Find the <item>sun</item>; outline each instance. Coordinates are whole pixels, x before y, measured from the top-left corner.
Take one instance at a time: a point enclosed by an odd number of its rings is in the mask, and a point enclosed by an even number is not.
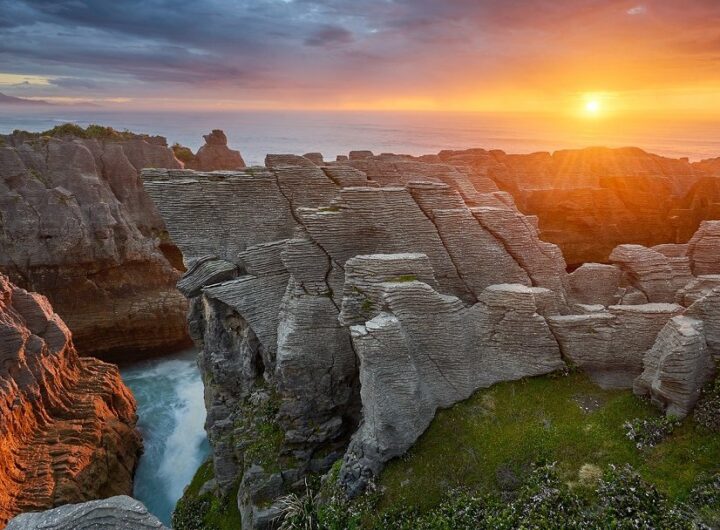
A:
[[[597,100],[591,100],[586,102],[585,107],[586,112],[592,115],[594,115],[598,114],[601,108],[600,102]]]

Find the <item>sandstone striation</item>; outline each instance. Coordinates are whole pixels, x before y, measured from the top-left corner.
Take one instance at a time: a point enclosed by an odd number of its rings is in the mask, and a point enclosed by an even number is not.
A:
[[[521,163],[500,153],[477,150],[418,157],[355,151],[331,163],[315,152],[307,155],[267,155],[266,166],[214,173],[168,170],[145,170],[144,183],[190,267],[178,286],[191,301],[190,330],[202,349],[201,365],[206,383],[207,421],[218,487],[226,492],[239,481],[238,502],[247,528],[268,528],[280,508],[276,499],[285,493],[302,490],[302,479],[308,472],[323,472],[342,455],[340,483],[351,496],[361,491],[390,459],[404,454],[428,426],[437,411],[497,382],[550,373],[571,365],[584,370],[605,387],[641,388],[641,380],[660,380],[676,390],[664,393],[663,406],[688,407],[697,383],[705,378],[691,346],[673,349],[668,326],[678,317],[700,322],[708,356],[718,354],[720,311],[713,273],[706,272],[717,246],[712,223],[706,223],[690,244],[624,245],[612,251],[613,264],[587,263],[570,273],[560,248],[543,240],[543,219],[521,213],[510,195],[497,189],[504,183],[476,161],[494,168],[500,159],[516,168]],[[624,161],[642,183],[648,168],[666,167],[658,159],[648,166],[642,153],[630,152]],[[532,155],[528,169],[546,167],[538,182],[555,183],[552,156]],[[584,185],[601,186],[595,166],[585,164],[573,172]],[[690,188],[668,177],[661,184],[667,196]]]
[[[187,341],[184,322],[187,304],[174,287],[183,265],[178,249],[170,242],[162,220],[143,188],[138,175],[141,168],[150,166],[175,168],[180,166],[163,138],[114,133],[105,137],[45,136],[17,133],[3,137],[0,149],[0,269],[20,286],[44,294],[72,330],[79,352],[107,357],[124,358],[131,352],[155,351],[177,347]]]
[[[5,530],[35,530],[39,529],[58,530],[124,529],[141,530],[169,530],[159,520],[149,513],[143,504],[136,500],[126,496],[116,496],[106,499],[86,502],[81,504],[72,504],[46,511],[21,514],[10,521]]]
[[[672,416],[684,417],[690,412],[700,396],[703,386],[714,378],[715,368],[707,346],[702,321],[680,316],[669,321],[659,334],[655,343],[643,358],[644,372],[634,381],[634,392],[639,395],[648,395]]]
[[[135,428],[135,399],[122,382],[115,366],[90,357],[79,357],[72,343],[70,332],[45,297],[14,286],[5,276],[0,276],[0,428],[0,525],[19,512],[45,509],[62,504],[131,493],[133,474],[141,446],[141,440]]]

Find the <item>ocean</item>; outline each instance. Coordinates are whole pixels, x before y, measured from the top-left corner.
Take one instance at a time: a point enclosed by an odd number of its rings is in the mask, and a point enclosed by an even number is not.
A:
[[[247,164],[262,166],[266,153],[291,153],[322,152],[328,161],[353,149],[369,149],[376,153],[391,152],[415,155],[436,153],[443,149],[494,148],[513,153],[525,153],[602,145],[609,147],[635,146],[660,155],[698,160],[720,156],[720,122],[692,120],[649,120],[557,119],[547,116],[529,115],[426,112],[388,112],[250,111],[125,112],[99,109],[85,110],[69,106],[24,110],[0,108],[0,133],[8,133],[15,129],[42,132],[66,121],[85,126],[92,123],[112,126],[117,129],[165,136],[170,143],[178,142],[195,150],[203,143],[202,135],[217,127],[226,131],[230,147],[240,150]]]

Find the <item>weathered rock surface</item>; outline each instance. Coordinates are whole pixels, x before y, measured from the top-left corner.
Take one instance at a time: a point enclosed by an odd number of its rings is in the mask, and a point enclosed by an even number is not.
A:
[[[577,315],[550,316],[549,323],[560,345],[563,356],[570,360],[573,364],[587,372],[594,381],[605,387],[630,388],[634,379],[643,371],[643,355],[653,344],[657,335],[669,319],[682,313],[684,308],[676,304],[652,303],[653,304],[611,306],[606,310]]]
[[[353,342],[359,358],[363,421],[353,438],[346,454],[340,479],[352,495],[362,489],[369,478],[378,473],[385,462],[404,453],[428,427],[438,408],[447,407],[468,397],[476,390],[499,382],[548,373],[564,367],[558,345],[541,313],[552,296],[547,289],[507,284],[488,287],[476,304],[468,308],[457,298],[440,294],[427,284],[417,281],[380,283],[384,310],[363,325],[352,326]]]
[[[687,159],[671,159],[651,154],[636,148],[589,148],[523,155],[512,155],[499,150],[470,149],[465,151],[445,151],[438,154],[437,161],[470,169],[474,179],[490,180],[499,188],[512,194],[521,212],[539,216],[541,239],[557,244],[561,248],[568,263],[574,265],[590,262],[605,263],[614,248],[621,244],[638,244],[648,247],[664,243],[686,243],[697,230],[702,220],[720,219],[720,173],[717,169],[717,160],[691,164]]]
[[[187,159],[184,164],[184,168],[202,171],[233,170],[245,167],[245,163],[239,151],[228,148],[226,135],[222,130],[216,129],[209,134],[204,136],[205,144],[201,146],[197,153]]]
[[[132,492],[132,474],[142,445],[136,429],[135,400],[122,382],[116,367],[90,357],[79,357],[73,346],[69,330],[44,297],[12,285],[5,276],[0,275],[0,419],[0,527],[13,515],[25,511],[46,509],[57,505]]]
[[[659,334],[655,343],[643,358],[644,372],[634,381],[634,392],[639,395],[648,395],[670,415],[683,418],[690,412],[700,396],[703,386],[714,378],[715,367],[706,343],[703,322],[683,316],[672,318]]]
[[[106,499],[86,502],[79,504],[72,504],[45,511],[21,514],[10,521],[6,530],[36,530],[40,529],[55,530],[141,530],[146,529],[169,530],[158,519],[148,512],[144,505],[138,501],[126,496],[117,496]]]
[[[139,137],[114,139],[35,137],[19,133],[1,137],[4,141],[0,149],[0,269],[20,286],[46,295],[73,332],[76,345],[81,352],[108,358],[123,358],[131,352],[154,351],[173,348],[187,341],[184,322],[187,304],[174,287],[183,261],[177,249],[169,240],[162,221],[138,178],[140,169],[147,166],[176,167],[180,165],[162,138]]]
[[[438,408],[449,406],[494,383],[552,372],[573,363],[605,386],[631,388],[644,369],[643,359],[670,320],[683,314],[702,323],[708,351],[714,356],[720,344],[718,296],[712,276],[698,277],[694,267],[712,262],[716,244],[711,223],[688,244],[624,245],[613,252],[615,264],[585,264],[569,274],[560,248],[542,240],[542,219],[519,212],[511,196],[472,161],[479,157],[494,165],[504,154],[478,150],[460,155],[446,154],[420,158],[357,151],[332,163],[317,155],[267,155],[266,167],[214,173],[151,169],[142,173],[146,189],[157,204],[174,239],[192,266],[179,285],[192,303],[190,329],[200,345],[215,471],[221,490],[240,480],[238,499],[246,526],[261,529],[277,510],[276,497],[302,487],[302,477],[310,471],[324,471],[344,452],[340,481],[350,494],[358,493],[389,459],[403,454],[426,429]],[[636,152],[630,165],[641,176],[647,167]],[[663,185],[667,192],[689,188],[668,178]],[[591,165],[577,170],[592,173],[587,182],[595,186],[601,181]],[[260,455],[256,440],[273,449]],[[531,165],[549,163],[539,154]]]

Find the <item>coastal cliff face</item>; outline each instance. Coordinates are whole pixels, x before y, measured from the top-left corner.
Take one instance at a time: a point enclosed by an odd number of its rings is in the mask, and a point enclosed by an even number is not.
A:
[[[686,159],[671,159],[651,154],[637,148],[608,149],[603,147],[514,156],[499,150],[474,149],[462,151],[444,151],[435,156],[421,158],[454,165],[470,172],[470,180],[487,185],[488,179],[501,190],[511,193],[520,211],[538,217],[541,238],[560,246],[569,265],[576,266],[588,262],[606,262],[615,246],[625,243],[641,244],[648,247],[664,243],[686,243],[697,229],[701,221],[720,218],[720,176],[717,159],[692,164]],[[367,159],[348,162],[356,167],[371,166],[378,156]]]
[[[122,382],[116,366],[88,357],[79,357],[74,347],[69,330],[45,297],[14,286],[6,276],[0,275],[0,419],[0,528],[16,513],[45,509],[63,504],[128,493],[132,491],[132,477],[141,447],[140,437],[135,429],[136,409],[134,398]]]
[[[350,496],[361,492],[391,458],[404,454],[428,426],[439,408],[446,408],[495,383],[577,367],[603,387],[633,388],[673,414],[686,414],[714,373],[713,359],[718,360],[720,221],[705,221],[689,243],[656,246],[624,245],[607,251],[606,264],[587,263],[570,274],[559,246],[543,241],[539,218],[521,213],[510,194],[498,189],[497,181],[465,160],[441,161],[446,155],[416,158],[353,152],[334,163],[325,163],[320,155],[267,155],[266,166],[220,173],[167,170],[144,170],[143,181],[190,266],[177,287],[191,300],[190,331],[202,349],[200,364],[206,385],[207,425],[218,487],[226,494],[239,482],[238,499],[245,527],[270,528],[281,509],[278,496],[303,489],[303,475],[323,472],[342,455],[339,482]]]
[[[181,168],[163,138],[120,133],[96,138],[62,135],[52,137],[20,132],[0,137],[0,270],[20,286],[46,295],[70,328],[79,351],[109,359],[126,359],[128,353],[156,352],[177,347],[187,341],[185,327],[186,302],[174,288],[182,267],[181,255],[167,236],[162,219],[142,187],[138,174],[142,167]]]

